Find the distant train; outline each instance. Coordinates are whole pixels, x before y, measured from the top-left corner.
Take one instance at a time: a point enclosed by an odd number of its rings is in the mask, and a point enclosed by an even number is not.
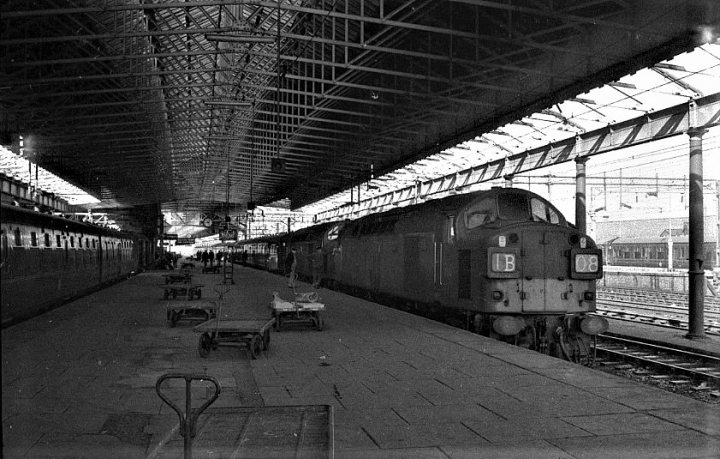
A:
[[[596,280],[602,277],[602,253],[593,240],[570,225],[556,208],[540,196],[524,190],[509,188],[495,188],[486,191],[454,196],[364,217],[357,220],[322,224],[285,235],[261,238],[238,243],[235,256],[254,267],[282,271],[289,248],[296,248],[299,276],[309,279],[314,269],[319,269],[324,285],[367,297],[382,303],[444,321],[490,336],[573,361],[587,361],[592,354],[592,338],[608,329],[607,320],[592,314],[596,307]],[[321,255],[313,267],[313,254],[319,246]]]
[[[669,246],[667,237],[646,237],[640,238],[618,237],[599,245],[603,252],[605,264],[615,266],[647,267],[654,268],[668,268],[668,262]],[[689,253],[689,235],[678,235],[672,237],[672,267],[676,269],[687,269]],[[716,243],[712,241],[705,241],[703,247],[704,257],[704,266],[708,268],[716,265]]]
[[[0,253],[1,309],[2,325],[5,326],[38,314],[68,299],[82,295],[104,284],[118,280],[148,264],[151,258],[151,249],[149,240],[143,236],[121,232],[19,207],[2,204]]]

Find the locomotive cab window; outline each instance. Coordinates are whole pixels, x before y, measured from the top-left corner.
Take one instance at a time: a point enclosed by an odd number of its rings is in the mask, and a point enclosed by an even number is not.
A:
[[[484,199],[470,206],[464,213],[464,226],[468,229],[473,229],[496,220],[497,216],[495,204],[495,199]]]
[[[532,214],[533,221],[545,221],[554,224],[559,224],[560,220],[557,212],[545,202],[536,198],[531,198],[530,202]]]
[[[530,212],[528,206],[528,200],[526,196],[522,194],[510,193],[506,193],[497,195],[499,214],[500,218],[506,220],[529,220]]]

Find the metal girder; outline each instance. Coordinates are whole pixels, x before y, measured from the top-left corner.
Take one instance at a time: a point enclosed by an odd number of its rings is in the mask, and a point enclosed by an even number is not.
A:
[[[471,168],[389,193],[374,197],[352,206],[344,206],[326,211],[317,215],[318,222],[330,221],[350,217],[354,218],[373,212],[380,212],[392,206],[405,205],[429,199],[435,199],[467,189],[479,184],[511,175],[519,174],[585,157],[589,157],[614,150],[687,133],[690,128],[703,129],[720,125],[720,94],[715,94],[685,104],[673,107],[601,129],[579,135],[566,141],[527,151],[520,154],[485,163],[481,166]]]
[[[260,154],[266,159],[255,167],[256,176],[273,176],[253,197],[263,203],[290,196],[295,207],[323,197],[323,193],[363,180],[370,162],[377,172],[392,170],[447,146],[492,131],[506,122],[609,80],[620,69],[628,72],[689,47],[692,11],[703,2],[691,0],[649,6],[634,2],[585,0],[573,3],[520,4],[502,1],[348,0],[308,2],[299,0],[262,1],[202,0],[155,2],[108,2],[98,5],[65,0],[7,1],[1,8],[2,86],[13,89],[0,92],[1,125],[4,131],[26,132],[30,127],[40,139],[41,155],[79,159],[99,149],[109,171],[120,167],[121,158],[143,161],[143,151],[157,170],[141,172],[144,188],[154,174],[159,194],[217,197],[208,179],[224,172],[224,152]],[[232,44],[208,41],[206,35],[241,31],[277,38],[273,43]],[[201,101],[211,99],[254,101],[252,111],[207,108]],[[207,179],[190,187],[173,173],[190,166],[194,174],[206,173]],[[289,160],[286,175],[270,173],[268,160],[279,156]],[[322,192],[304,183],[316,168],[323,175]],[[226,134],[246,139],[223,144],[206,138]],[[235,160],[227,173],[234,176],[250,172]],[[248,199],[248,187],[232,191],[234,199]],[[708,7],[710,20],[717,18],[717,7]],[[130,180],[121,185],[136,188]],[[196,156],[192,166],[184,161]]]

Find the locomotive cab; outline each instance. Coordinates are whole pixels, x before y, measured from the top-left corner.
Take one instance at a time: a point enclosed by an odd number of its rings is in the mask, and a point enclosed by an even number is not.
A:
[[[607,330],[607,320],[587,313],[595,310],[596,280],[602,276],[602,252],[596,246],[594,241],[571,226],[557,209],[543,198],[528,191],[508,188],[496,188],[466,205],[459,214],[457,221],[459,275],[458,296],[468,309],[475,311],[473,322],[476,331],[515,342],[522,341],[529,347],[545,351],[555,349],[555,353],[576,360],[575,356],[588,353],[589,338]],[[575,348],[575,342],[582,342]]]

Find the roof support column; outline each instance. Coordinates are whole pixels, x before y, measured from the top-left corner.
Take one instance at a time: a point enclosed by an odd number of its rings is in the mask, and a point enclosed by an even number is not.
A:
[[[586,167],[586,163],[589,158],[585,157],[579,157],[575,159],[576,165],[576,182],[575,205],[575,219],[577,228],[581,233],[585,234],[587,233],[586,222]]]
[[[689,327],[686,337],[690,339],[704,338],[704,295],[705,287],[704,258],[703,174],[702,165],[702,137],[706,130],[701,128],[691,128],[688,130],[690,151],[689,166],[689,260],[689,319],[688,317]]]

